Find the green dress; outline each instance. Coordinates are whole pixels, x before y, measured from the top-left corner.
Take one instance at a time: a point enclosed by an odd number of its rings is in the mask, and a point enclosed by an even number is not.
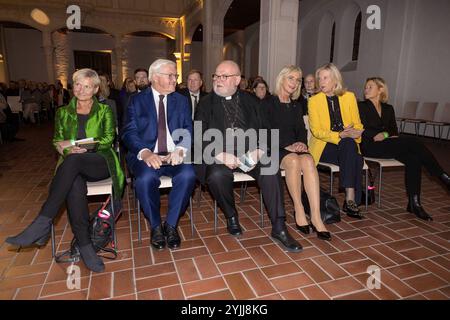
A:
[[[97,99],[93,97],[94,101],[87,121],[85,129],[87,138],[93,138],[100,143],[96,152],[105,158],[113,183],[114,196],[116,200],[121,198],[124,186],[124,174],[117,156],[112,147],[116,132],[116,124],[112,110],[108,105],[99,103]],[[55,120],[55,128],[53,142],[56,149],[56,143],[65,140],[77,140],[78,122],[76,109],[77,101],[76,97],[73,97],[69,104],[57,109]],[[64,156],[60,156],[57,167],[63,162],[69,151],[69,147],[64,150]]]

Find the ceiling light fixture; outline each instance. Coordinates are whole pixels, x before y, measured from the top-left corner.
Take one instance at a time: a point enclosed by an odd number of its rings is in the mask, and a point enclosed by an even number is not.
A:
[[[36,8],[31,11],[30,16],[31,16],[33,20],[42,25],[48,25],[50,24],[50,20],[47,14],[43,11],[40,9]]]

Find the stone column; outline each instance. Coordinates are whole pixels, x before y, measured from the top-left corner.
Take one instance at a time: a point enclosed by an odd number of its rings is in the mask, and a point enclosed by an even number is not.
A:
[[[51,31],[43,31],[42,33],[42,37],[44,53],[46,61],[47,76],[48,82],[48,83],[52,84],[55,83],[54,59],[53,57],[54,47],[52,41]]]
[[[115,42],[114,47],[114,51],[116,63],[116,77],[114,81],[115,87],[119,89],[122,84],[124,79],[123,78],[123,62],[122,64],[123,49],[122,40],[123,36],[121,35],[114,35]]]
[[[274,88],[276,77],[283,66],[292,64],[296,65],[297,39],[299,4],[299,0],[261,0],[260,36],[259,53],[259,74],[263,76],[267,81],[270,88]]]
[[[211,91],[212,85],[211,76],[214,72],[217,65],[223,58],[224,16],[226,12],[215,12],[223,8],[213,3],[217,0],[204,0],[202,16],[203,34],[203,64],[204,82],[207,91]]]

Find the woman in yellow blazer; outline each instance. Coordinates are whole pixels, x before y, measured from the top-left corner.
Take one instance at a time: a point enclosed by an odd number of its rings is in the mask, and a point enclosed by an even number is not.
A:
[[[358,207],[361,197],[363,159],[359,151],[359,145],[363,128],[359,115],[357,102],[354,94],[345,90],[341,74],[335,65],[330,63],[323,66],[316,71],[316,78],[321,92],[309,99],[308,108],[309,122],[312,135],[309,144],[309,150],[316,163],[320,161],[334,164],[340,166],[340,184],[345,190],[345,200],[342,208],[350,217],[362,219]]]
[[[89,217],[86,182],[103,180],[111,176],[113,183],[113,188],[116,200],[120,199],[124,185],[124,175],[117,157],[112,147],[115,135],[115,121],[113,113],[109,106],[98,102],[94,95],[99,89],[100,79],[97,73],[90,69],[81,69],[73,74],[73,88],[74,96],[67,106],[61,107],[57,110],[55,120],[54,144],[60,155],[55,175],[50,186],[48,197],[35,220],[20,234],[6,239],[7,243],[23,247],[34,245],[41,246],[45,245],[50,236],[52,222],[64,201],[67,201],[67,210],[71,226],[79,248],[81,257],[88,269],[97,272],[102,272],[105,268],[103,261],[96,253],[89,235]],[[98,143],[97,152],[87,152],[87,149],[73,145],[72,140],[94,138]]]

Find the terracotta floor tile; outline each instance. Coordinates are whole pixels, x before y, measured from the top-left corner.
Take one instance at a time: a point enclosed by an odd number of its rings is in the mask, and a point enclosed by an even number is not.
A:
[[[188,282],[198,280],[200,280],[200,276],[198,273],[196,266],[193,261],[192,259],[186,259],[184,260],[180,260],[175,262],[176,268],[181,282]]]
[[[134,296],[135,290],[134,283],[135,285],[133,270],[126,270],[124,271],[114,272],[114,276],[113,280],[114,280],[113,296],[115,297],[127,295],[132,293]]]
[[[235,274],[231,274],[225,275],[225,280],[233,295],[237,300],[250,299],[256,297],[255,293],[244,277],[241,273],[233,273]]]
[[[176,273],[171,273],[169,274],[161,275],[157,276],[140,279],[136,279],[136,288],[138,292],[162,287],[174,285],[179,283],[179,281],[178,277]]]
[[[401,279],[409,278],[428,273],[428,271],[418,265],[414,263],[409,263],[407,264],[406,264],[389,268],[387,270],[395,276]]]
[[[447,301],[448,299],[448,297],[440,291],[439,292],[438,290],[429,292],[422,294],[429,300],[443,300]]]
[[[321,283],[320,286],[329,296],[334,297],[338,296],[347,295],[363,289],[364,287],[357,281],[353,277],[344,278],[327,282]]]
[[[385,245],[382,244],[380,245],[373,246],[373,249],[377,250],[378,252],[382,254],[387,258],[398,264],[402,264],[410,262],[410,260],[399,254]]]
[[[284,299],[289,300],[307,300],[307,299],[303,293],[298,289],[293,289],[295,290],[291,290],[279,293],[283,296]]]
[[[40,293],[40,298],[48,296],[56,295],[66,293],[83,290],[88,290],[90,283],[90,277],[81,277],[79,283],[80,287],[78,290],[75,286],[78,284],[74,281],[68,282],[71,286],[69,288],[67,280],[52,282],[48,282],[44,284]]]
[[[281,277],[276,278],[271,280],[276,289],[281,292],[282,291],[291,290],[289,289],[299,288],[310,285],[314,283],[312,279],[305,273],[304,272],[302,273],[292,274]]]
[[[238,260],[236,261],[219,264],[217,265],[220,271],[223,275],[242,271],[249,270],[256,268],[257,266],[253,260],[249,258],[249,259]]]
[[[400,298],[400,295],[397,294],[389,288],[383,283],[383,277],[381,277],[381,282],[379,287],[371,287],[371,289],[369,289],[369,285],[373,285],[374,284],[373,279],[369,279],[369,274],[358,274],[360,275],[356,275],[353,277],[357,280],[366,288],[373,294],[377,297],[382,300],[395,300]]]
[[[149,291],[138,292],[137,295],[137,299],[140,300],[161,300],[161,296],[160,295],[159,290],[147,290]]]
[[[279,264],[272,266],[261,268],[261,271],[265,274],[267,278],[271,279],[272,278],[289,275],[289,274],[298,273],[302,271],[301,269],[296,263],[292,262],[287,262],[289,263]]]
[[[258,247],[252,247],[254,248],[250,248],[247,250],[252,259],[253,259],[258,266],[258,267],[262,267],[272,265],[274,264],[274,262],[268,254],[262,248]]]
[[[220,253],[212,255],[213,258],[216,263],[222,263],[239,260],[247,258],[249,258],[249,256],[246,250],[236,250],[238,251],[233,251],[222,253]]]
[[[349,251],[337,253],[329,255],[329,259],[330,258],[339,264],[356,261],[365,259],[365,256],[358,251],[356,250],[351,250],[353,251]]]
[[[251,286],[258,296],[263,296],[271,294],[275,292],[276,291],[271,283],[261,271],[260,269],[253,269],[255,270],[251,270],[243,272],[244,275]]]
[[[15,297],[14,300],[37,300],[41,291],[42,287],[42,285],[36,285],[38,286],[34,286],[22,288],[17,289],[17,292]]]
[[[450,270],[442,268],[441,266],[429,260],[422,260],[417,262],[418,265],[435,275],[441,278],[441,279],[450,283]]]
[[[174,263],[170,262],[171,263],[165,263],[153,265],[137,268],[135,269],[135,273],[136,279],[144,278],[163,274],[172,273],[176,271]]]
[[[113,273],[103,273],[98,275],[93,275],[91,278],[90,288],[88,298],[90,300],[94,300],[107,299],[112,297],[112,287]]]
[[[195,257],[194,259],[196,266],[199,271],[201,278],[204,279],[213,277],[218,276],[220,275],[220,271],[218,270],[217,266],[211,256],[203,256],[199,257]]]
[[[232,300],[233,298],[233,296],[230,290],[226,289],[227,290],[223,290],[209,293],[203,295],[199,295],[191,298],[191,299],[196,300]]]
[[[379,300],[372,292],[368,291],[360,291],[362,292],[353,293],[351,294],[338,297],[337,300]]]
[[[350,274],[355,275],[363,273],[367,273],[368,268],[376,265],[373,261],[369,259],[365,259],[365,260],[356,261],[343,264],[339,265]]]
[[[301,288],[300,291],[310,300],[328,300],[330,299],[328,295],[318,286],[316,285],[312,285],[314,286],[309,286]]]
[[[439,289],[448,285],[448,282],[445,281],[439,278],[432,274],[427,274],[425,275],[417,276],[417,277],[404,280],[404,282],[416,290],[420,292],[422,292],[434,289]]]
[[[327,274],[316,264],[311,260],[309,259],[306,259],[297,261],[296,262],[305,273],[312,279],[317,283],[318,283],[331,280],[333,279]]]
[[[187,297],[198,295],[205,294],[209,292],[218,291],[225,289],[227,289],[226,283],[222,277],[210,278],[212,279],[201,280],[189,283],[183,284],[183,288],[185,293]]]
[[[185,298],[182,288],[180,285],[175,285],[177,286],[166,287],[161,289],[161,293],[163,301],[164,300],[184,300]]]
[[[312,259],[315,263],[331,277],[335,279],[346,277],[348,276],[348,273],[338,265],[332,260],[329,258],[325,256],[321,257],[317,257]]]

